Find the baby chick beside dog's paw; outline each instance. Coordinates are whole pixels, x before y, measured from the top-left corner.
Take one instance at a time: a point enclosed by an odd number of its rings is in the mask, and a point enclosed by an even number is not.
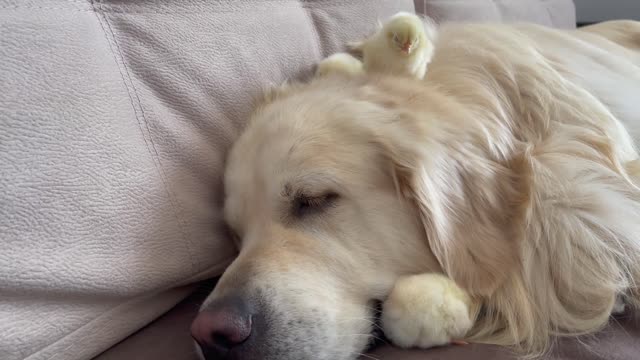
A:
[[[462,340],[473,324],[471,309],[471,301],[468,295],[450,279],[440,274],[430,273],[405,277],[396,282],[395,286],[384,304],[381,319],[384,333],[395,345],[405,348],[426,348],[451,344],[463,345],[467,343]]]

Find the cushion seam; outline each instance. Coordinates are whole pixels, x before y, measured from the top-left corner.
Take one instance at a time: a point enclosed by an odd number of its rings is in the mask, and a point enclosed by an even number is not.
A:
[[[125,60],[124,54],[117,40],[109,20],[106,15],[96,6],[96,2],[100,2],[103,0],[91,0],[92,6],[109,44],[111,52],[118,68],[132,105],[133,111],[148,152],[152,159],[163,185],[163,187],[168,197],[177,226],[185,244],[191,267],[191,271],[197,271],[194,261],[191,239],[186,235],[184,219],[180,215],[178,203],[174,193],[169,188],[165,169],[162,165],[158,151],[152,137],[148,121],[146,117],[144,108]],[[141,114],[138,114],[138,107]]]
[[[556,27],[559,25],[557,24],[555,24],[550,8],[548,1],[542,1],[545,3],[540,5],[544,7],[546,13],[549,20],[549,26]]]
[[[317,30],[316,21],[312,13],[309,8],[304,8],[305,14],[309,19],[311,28],[314,38],[314,45],[313,47],[317,60],[321,59],[323,56],[322,42],[320,40],[320,36]]]

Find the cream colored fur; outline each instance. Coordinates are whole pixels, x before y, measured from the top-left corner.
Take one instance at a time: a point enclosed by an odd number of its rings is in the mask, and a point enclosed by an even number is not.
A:
[[[398,280],[384,303],[382,315],[382,327],[385,334],[394,344],[406,348],[416,347],[425,348],[449,344],[457,338],[462,338],[471,328],[473,324],[472,318],[479,307],[470,300],[468,294],[447,277],[433,273],[402,277]],[[409,76],[416,79],[423,79],[433,55],[436,29],[430,19],[423,19],[414,14],[398,13],[392,17],[375,33],[363,41],[352,45],[355,50],[361,53],[362,61],[347,53],[336,53],[324,59],[319,63],[316,76],[325,76],[332,74],[355,75],[384,73],[396,76]],[[411,43],[411,48],[403,50],[399,45],[403,43]]]
[[[443,278],[407,277],[427,273],[442,273],[454,281],[471,299],[467,313],[474,322],[466,340],[516,346],[526,354],[540,354],[548,348],[554,335],[570,336],[594,332],[605,325],[619,296],[636,307],[640,300],[640,160],[635,146],[640,122],[640,23],[614,22],[576,31],[558,31],[532,25],[448,25],[439,29],[439,42],[424,80],[381,74],[328,73],[306,84],[292,84],[271,95],[256,111],[249,126],[230,153],[225,181],[226,191],[225,217],[239,237],[240,255],[223,277],[211,298],[239,291],[257,295],[276,314],[271,331],[280,345],[289,343],[287,359],[353,359],[366,345],[372,321],[371,300],[388,298],[383,318],[390,334],[396,334],[397,344],[436,345],[459,335],[466,321],[438,321],[430,336],[417,340],[406,319],[414,308],[416,317],[439,320],[443,313],[431,310],[437,302],[456,316],[466,312],[450,309],[465,295],[448,297]],[[314,322],[313,329],[286,325],[302,320]],[[300,199],[312,199],[303,213]],[[300,346],[300,331],[308,335]],[[425,293],[414,293],[424,284]]]

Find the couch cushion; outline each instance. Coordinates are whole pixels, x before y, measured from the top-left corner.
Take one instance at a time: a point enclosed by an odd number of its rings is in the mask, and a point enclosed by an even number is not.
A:
[[[454,0],[415,0],[416,12],[428,15],[437,21],[462,21],[485,22],[497,21],[504,22],[516,22],[523,21],[537,23],[548,26],[563,28],[576,28],[575,6],[572,0]]]
[[[291,76],[309,72],[318,60],[343,46],[345,42],[370,32],[377,21],[401,10],[413,11],[413,1],[353,0],[294,1],[120,0],[0,0],[0,234],[3,246],[0,261],[0,359],[86,359],[109,347],[161,314],[186,295],[190,289],[181,286],[206,277],[219,275],[235,254],[221,227],[221,176],[226,149],[240,131],[254,99],[266,83],[278,83]]]

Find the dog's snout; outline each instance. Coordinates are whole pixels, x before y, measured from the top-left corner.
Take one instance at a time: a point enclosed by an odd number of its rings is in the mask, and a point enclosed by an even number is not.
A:
[[[224,298],[213,302],[200,312],[192,323],[191,330],[192,336],[200,346],[206,359],[225,359],[227,354],[234,348],[248,340],[252,333],[253,321],[254,316],[247,305],[242,299],[236,298]]]

